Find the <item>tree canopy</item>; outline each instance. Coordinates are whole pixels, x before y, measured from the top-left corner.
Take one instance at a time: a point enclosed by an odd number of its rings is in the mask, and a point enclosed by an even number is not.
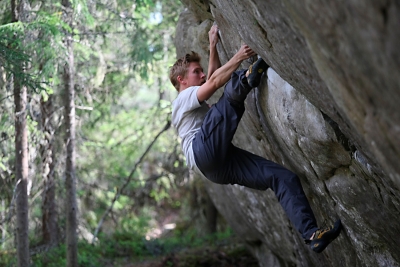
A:
[[[63,201],[65,197],[65,156],[66,152],[64,114],[63,70],[70,52],[67,48],[66,37],[71,36],[73,43],[76,134],[76,168],[79,215],[78,235],[89,243],[104,242],[105,238],[127,232],[135,236],[141,236],[156,224],[161,211],[157,207],[173,210],[182,206],[181,192],[177,193],[177,186],[187,183],[189,175],[179,148],[179,141],[170,127],[171,101],[177,93],[168,80],[168,69],[176,57],[173,42],[175,26],[182,7],[179,0],[94,1],[80,0],[71,1],[74,19],[69,24],[64,16],[64,1],[30,1],[30,5],[25,7],[29,18],[25,20],[14,20],[12,13],[20,2],[12,0],[7,2],[1,1],[0,8],[4,11],[0,16],[0,152],[1,250],[8,251],[14,249],[13,234],[15,223],[15,200],[16,196],[15,161],[16,152],[13,144],[15,137],[13,93],[14,81],[28,88],[26,115],[28,133],[29,171],[28,197],[30,222],[29,227],[31,250],[46,245],[41,230],[46,223],[45,219],[49,186],[55,189],[54,203],[57,221],[57,230],[63,237],[65,220]]]

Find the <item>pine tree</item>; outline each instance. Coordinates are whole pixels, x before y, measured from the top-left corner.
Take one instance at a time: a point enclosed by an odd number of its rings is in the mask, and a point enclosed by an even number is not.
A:
[[[75,95],[74,86],[74,57],[72,36],[70,33],[66,33],[65,38],[65,43],[67,54],[66,63],[65,61],[63,79],[64,83],[65,103],[65,118],[66,140],[67,153],[66,164],[66,212],[67,216],[66,221],[67,222],[66,231],[67,259],[67,267],[73,267],[78,266],[77,241],[77,225],[78,227],[77,215],[78,211],[76,195],[76,184],[75,161],[75,106],[74,99]],[[73,17],[73,8],[69,0],[62,0],[62,4],[64,8],[64,20],[72,29]]]
[[[27,89],[25,85],[21,84],[20,80],[16,76],[14,79],[14,92],[15,114],[15,151],[16,155],[15,160],[15,175],[17,183],[16,197],[17,223],[17,261],[19,267],[29,267],[29,240],[28,236],[29,232],[29,214],[27,188],[28,184],[28,159],[27,118]],[[27,13],[29,10],[29,4],[23,0],[17,6],[15,1],[12,1],[12,13],[13,23],[19,20],[23,21],[27,19]],[[16,66],[20,73],[24,72],[25,65],[20,66]]]

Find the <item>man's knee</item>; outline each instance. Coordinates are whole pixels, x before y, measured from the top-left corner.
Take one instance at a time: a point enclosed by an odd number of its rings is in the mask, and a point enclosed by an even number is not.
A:
[[[233,73],[230,80],[228,82],[225,87],[224,92],[227,96],[228,101],[233,104],[236,105],[243,105],[244,101],[251,90],[252,89],[247,83],[245,75],[243,69],[242,71],[238,71]]]
[[[302,186],[299,178],[296,174],[290,171],[286,171],[282,176],[278,178],[280,180],[279,184],[280,190],[278,191],[283,192],[291,192],[289,193],[295,195],[299,194],[302,194],[303,192]]]
[[[205,177],[212,182],[218,184],[225,185],[230,183],[224,179],[224,176],[216,174],[217,173],[209,173],[205,174]]]

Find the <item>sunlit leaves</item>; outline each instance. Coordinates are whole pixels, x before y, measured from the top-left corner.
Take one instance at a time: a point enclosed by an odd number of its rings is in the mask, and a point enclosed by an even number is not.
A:
[[[60,17],[58,13],[53,14],[49,14],[42,12],[36,12],[34,21],[29,23],[16,22],[12,23],[8,23],[0,26],[0,64],[5,70],[8,78],[13,74],[21,85],[24,85],[37,92],[45,89],[44,86],[47,82],[48,77],[54,76],[54,60],[57,54],[62,50],[60,32],[60,26],[63,25],[60,21]]]
[[[116,191],[129,175],[137,160],[170,118],[172,98],[177,94],[168,81],[168,69],[175,57],[173,42],[175,25],[181,6],[179,0],[158,1],[146,0],[131,1],[127,0],[73,0],[74,20],[71,27],[63,22],[60,1],[34,1],[32,15],[35,19],[30,24],[10,23],[8,14],[0,14],[3,23],[0,27],[0,71],[7,73],[6,81],[1,80],[0,98],[4,100],[1,106],[2,110],[12,110],[10,87],[12,76],[30,88],[28,99],[30,140],[30,151],[32,155],[32,169],[40,175],[40,158],[38,151],[41,143],[46,141],[39,122],[38,100],[42,95],[46,101],[51,93],[54,101],[54,118],[58,126],[63,124],[62,109],[59,105],[62,86],[60,79],[67,52],[63,42],[65,35],[72,35],[75,59],[75,94],[77,129],[76,137],[78,189],[80,200],[88,205],[81,209],[91,227],[95,226],[100,214],[109,206]],[[120,221],[128,230],[137,226],[129,225],[135,223],[132,209],[143,206],[146,201],[160,202],[168,198],[169,190],[173,187],[175,177],[172,173],[176,169],[184,169],[184,162],[174,130],[170,129],[161,135],[133,176],[123,195],[115,204],[114,212],[121,215]],[[10,114],[0,115],[1,133],[7,139],[0,139],[4,152],[0,161],[0,170],[10,181],[14,153],[12,143],[14,117]],[[64,161],[63,147],[59,144],[58,151],[54,151],[57,163],[55,172],[62,173]],[[55,127],[54,139],[62,143],[63,129]],[[39,192],[43,183],[34,184],[33,190]],[[22,42],[28,37],[35,42]]]

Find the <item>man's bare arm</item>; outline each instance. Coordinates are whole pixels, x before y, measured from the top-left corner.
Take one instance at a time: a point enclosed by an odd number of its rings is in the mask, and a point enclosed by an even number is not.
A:
[[[208,33],[209,35],[210,52],[208,70],[207,81],[215,71],[216,70],[221,67],[221,65],[217,49],[217,44],[219,40],[218,32],[218,28],[217,25],[213,25]]]
[[[218,89],[226,83],[230,78],[232,73],[238,68],[242,61],[256,54],[250,47],[246,45],[242,45],[240,49],[226,64],[216,70],[206,82],[198,89],[197,93],[197,97],[200,103],[210,98],[216,91]]]

